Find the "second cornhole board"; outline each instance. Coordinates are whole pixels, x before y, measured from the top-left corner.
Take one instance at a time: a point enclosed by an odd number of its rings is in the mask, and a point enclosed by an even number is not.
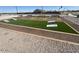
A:
[[[2,20],[5,22],[11,22],[8,20]]]
[[[52,23],[57,21],[53,20],[52,21],[48,21],[48,23]]]
[[[48,24],[47,27],[57,27],[59,25],[55,24]]]

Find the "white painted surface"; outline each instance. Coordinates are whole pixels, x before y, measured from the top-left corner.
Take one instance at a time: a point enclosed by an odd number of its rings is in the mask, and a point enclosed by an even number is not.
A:
[[[47,27],[57,27],[57,24],[50,24],[52,25],[47,25]]]
[[[52,21],[48,21],[48,23],[55,22],[57,21],[53,20]]]
[[[69,13],[68,16],[74,17],[78,17],[74,15]]]
[[[16,21],[18,19],[13,18],[12,19]]]
[[[2,20],[5,22],[11,22],[8,20]]]

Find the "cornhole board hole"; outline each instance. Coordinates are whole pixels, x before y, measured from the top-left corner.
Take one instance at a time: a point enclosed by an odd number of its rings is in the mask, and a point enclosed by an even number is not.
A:
[[[47,27],[57,27],[59,25],[55,24],[51,24],[47,25]]]

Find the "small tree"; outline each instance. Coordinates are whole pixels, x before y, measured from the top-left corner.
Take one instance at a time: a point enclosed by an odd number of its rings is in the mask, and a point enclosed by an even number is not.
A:
[[[46,10],[37,9],[32,12],[37,14],[40,13],[44,13],[45,11]]]

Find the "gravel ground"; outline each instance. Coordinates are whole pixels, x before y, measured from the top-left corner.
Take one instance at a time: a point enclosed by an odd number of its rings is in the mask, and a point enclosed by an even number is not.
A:
[[[47,53],[45,52],[49,53],[47,52],[52,53],[60,53],[58,52],[62,53],[67,52],[65,53],[69,52],[67,53],[72,52],[79,52],[79,45],[75,45],[67,43],[58,42],[58,41],[51,40],[47,38],[42,37],[35,35],[22,32],[12,30],[3,28],[0,27],[0,52],[4,52],[17,53],[27,53],[25,52],[33,53],[31,52],[35,53],[39,53],[37,52],[44,53],[44,52]],[[54,39],[53,37],[52,39]]]
[[[77,25],[79,25],[79,18],[68,16],[64,16],[65,19],[68,20],[73,23]]]
[[[62,20],[66,22],[78,31],[79,31],[79,18],[76,18],[68,16],[60,16],[64,19]]]

